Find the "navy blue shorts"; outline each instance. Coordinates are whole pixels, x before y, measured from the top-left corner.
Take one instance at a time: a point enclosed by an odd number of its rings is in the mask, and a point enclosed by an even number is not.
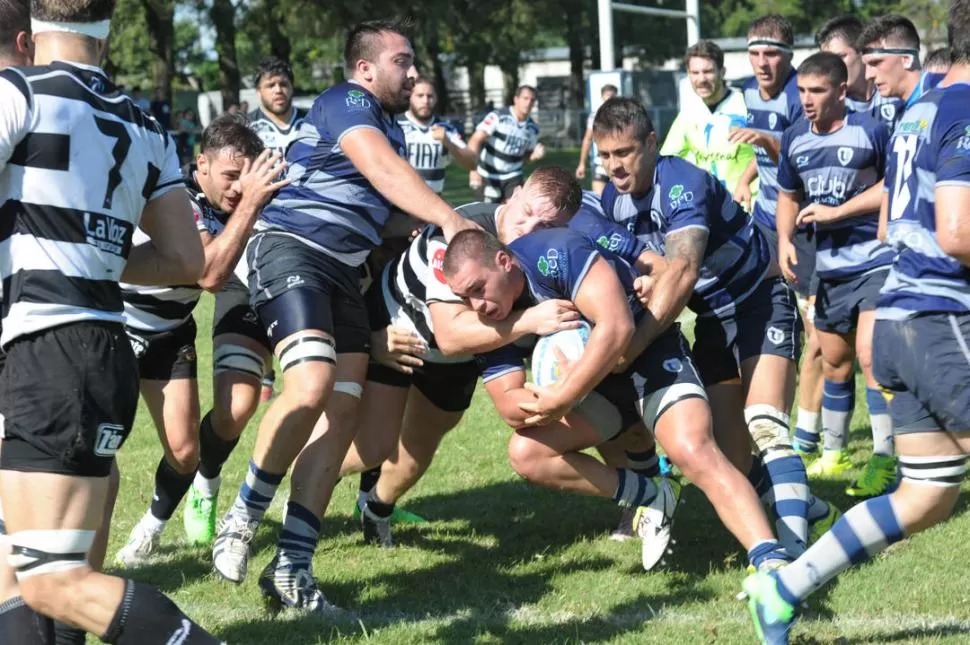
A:
[[[970,430],[970,314],[928,313],[902,321],[876,320],[873,341],[873,371],[875,379],[883,388],[896,434],[943,430],[960,433]]]
[[[794,244],[797,252],[798,264],[793,268],[798,281],[791,286],[798,295],[804,298],[810,297],[813,293],[813,279],[815,274],[816,256],[815,236],[814,229],[798,228],[795,233]],[[757,226],[767,240],[773,262],[778,263],[778,234],[776,230],[756,221]]]
[[[695,326],[694,356],[705,385],[712,385],[740,378],[740,364],[751,357],[763,355],[777,355],[797,362],[801,348],[800,338],[803,328],[794,291],[781,277],[767,278],[758,288],[740,303],[732,314],[698,317]]]
[[[859,313],[876,309],[880,291],[888,273],[888,268],[844,280],[819,279],[818,288],[814,305],[814,325],[821,331],[842,334],[847,334],[857,328]]]

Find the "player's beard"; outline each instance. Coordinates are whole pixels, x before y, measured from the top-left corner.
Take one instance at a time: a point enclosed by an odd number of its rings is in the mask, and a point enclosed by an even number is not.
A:
[[[262,107],[266,112],[271,113],[277,116],[282,117],[290,113],[292,104],[292,100],[288,100],[283,103],[281,107],[276,108],[274,103],[270,103],[262,102]]]
[[[424,107],[419,109],[412,109],[412,112],[416,118],[423,122],[426,122],[430,120],[433,114],[432,109],[428,107]]]
[[[391,114],[400,114],[410,110],[410,97],[413,90],[413,83],[410,79],[406,79],[396,88],[389,83],[385,82],[381,82],[379,86],[380,91],[378,97],[384,110]]]

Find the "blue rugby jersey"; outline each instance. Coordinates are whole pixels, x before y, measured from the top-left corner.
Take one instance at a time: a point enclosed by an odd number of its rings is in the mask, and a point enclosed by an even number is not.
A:
[[[752,217],[741,208],[718,180],[708,173],[677,157],[658,156],[651,189],[641,197],[620,193],[609,183],[600,199],[606,219],[616,223],[635,235],[649,250],[664,254],[666,235],[690,228],[704,228],[709,234],[698,281],[688,306],[698,315],[731,315],[739,303],[757,288],[770,268],[770,253],[767,242],[755,225]],[[583,232],[596,241],[601,234],[587,228]]]
[[[797,72],[792,69],[781,90],[773,97],[767,100],[762,98],[756,77],[749,79],[744,86],[744,97],[748,112],[747,117],[747,127],[780,139],[784,130],[792,125],[803,116],[797,85]],[[759,193],[755,201],[753,212],[755,220],[774,229],[778,187],[777,182],[777,163],[773,161],[764,149],[759,146],[754,146],[760,183]]]
[[[888,239],[898,252],[881,293],[877,313],[879,319],[901,320],[926,312],[970,312],[970,269],[943,252],[936,238],[935,187],[950,185],[970,187],[970,85],[962,83],[928,92],[905,112],[891,140],[886,173],[886,189],[889,195]]]
[[[904,101],[894,97],[883,97],[878,91],[874,90],[872,96],[867,100],[861,100],[846,96],[845,104],[850,112],[865,114],[884,123],[891,134],[905,109]]]
[[[283,188],[263,210],[257,225],[258,230],[278,230],[292,235],[319,250],[350,266],[360,266],[370,251],[381,243],[381,231],[394,208],[388,199],[381,195],[357,169],[341,149],[340,142],[345,135],[359,128],[375,129],[387,138],[392,148],[403,158],[408,158],[405,136],[395,117],[384,111],[376,96],[355,82],[344,82],[328,89],[315,100],[309,114],[300,125],[298,137],[287,148],[287,177],[294,181]]]
[[[865,114],[848,112],[842,127],[835,132],[820,134],[813,132],[810,121],[800,120],[783,134],[778,176],[779,189],[788,193],[800,193],[807,202],[836,207],[864,192],[882,179],[889,133],[885,124]],[[878,215],[877,211],[832,224],[816,225],[816,271],[820,278],[838,280],[860,275],[886,266],[892,262],[893,249],[877,240]]]

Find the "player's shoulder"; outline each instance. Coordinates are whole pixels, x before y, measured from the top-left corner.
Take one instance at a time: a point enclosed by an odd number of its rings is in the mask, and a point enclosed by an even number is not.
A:
[[[798,75],[796,68],[791,68],[783,86],[783,91],[789,98],[793,97],[800,106],[799,92],[797,82]]]
[[[0,78],[11,84],[24,98],[27,101],[28,107],[32,106],[33,100],[33,95],[25,73],[22,68],[9,67],[0,71]]]
[[[690,162],[678,156],[670,155],[657,155],[656,172],[657,183],[667,185],[675,183],[681,183],[685,181],[704,179],[707,172]]]
[[[751,91],[758,92],[759,90],[759,86],[756,77],[752,75],[744,79],[744,80],[741,84],[741,89],[742,95],[748,95]]]
[[[923,103],[936,103],[936,113],[933,119],[933,130],[939,133],[950,131],[955,126],[970,126],[970,112],[967,108],[970,103],[970,85],[964,84],[958,84],[945,87],[938,87],[925,94],[916,105]]]
[[[305,119],[309,116],[309,110],[305,108],[295,107],[295,116],[294,121],[298,122]]]
[[[811,123],[806,119],[799,119],[784,129],[782,136],[783,140],[791,141],[796,137],[800,136],[809,132],[811,128]],[[854,113],[849,113],[850,117],[856,114]]]
[[[496,212],[501,205],[483,202],[473,202],[457,207],[455,210],[466,219],[470,220],[481,226],[483,230],[493,235],[497,235],[497,230],[495,218]]]
[[[875,140],[888,137],[889,131],[885,120],[874,115],[868,112],[853,112],[849,111],[846,116],[846,124],[859,128],[867,134],[868,138]]]
[[[315,112],[317,106],[326,109],[363,110],[380,109],[380,103],[375,95],[359,84],[348,81],[344,81],[328,88],[314,101],[315,105],[311,112]]]

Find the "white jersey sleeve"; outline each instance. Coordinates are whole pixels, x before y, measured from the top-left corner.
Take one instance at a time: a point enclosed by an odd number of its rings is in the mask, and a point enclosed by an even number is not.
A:
[[[6,78],[0,77],[0,172],[2,172],[17,146],[29,131],[31,116],[31,112],[27,98],[22,91]],[[10,74],[16,74],[12,70]]]
[[[466,144],[464,140],[459,133],[455,130],[451,128],[446,128],[446,135],[450,142],[455,146],[460,149],[466,148]]]
[[[493,111],[488,113],[488,114],[476,128],[476,131],[481,131],[490,136],[494,133],[498,125],[500,118],[497,112]]]
[[[160,197],[172,189],[184,187],[184,179],[181,173],[176,146],[169,135],[168,145],[165,148],[159,179],[153,191],[147,199],[149,202]]]

